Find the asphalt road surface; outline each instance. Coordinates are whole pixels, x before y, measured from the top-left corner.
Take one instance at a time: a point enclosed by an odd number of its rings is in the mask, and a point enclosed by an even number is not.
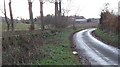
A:
[[[85,56],[87,59],[91,64],[92,65],[119,65],[120,63],[118,59],[120,59],[119,49],[112,46],[106,44],[98,40],[91,35],[91,32],[95,30],[97,28],[89,28],[91,29],[86,29],[79,32],[74,35],[74,42],[76,46],[76,49],[80,51],[77,52]]]

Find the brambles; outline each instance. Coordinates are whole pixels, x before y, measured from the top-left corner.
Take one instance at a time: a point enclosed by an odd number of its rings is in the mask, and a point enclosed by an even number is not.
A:
[[[41,32],[39,30],[37,31],[33,31],[35,32],[31,31],[31,32],[26,31],[22,32],[24,31],[14,31],[14,33],[10,32],[4,32],[4,34],[10,34],[8,35],[3,35],[4,40],[3,41],[2,46],[3,44],[3,50],[2,54],[3,58],[3,65],[13,64],[16,65],[25,65],[30,64],[28,65],[33,64],[31,65],[35,64],[36,65],[41,64],[45,65],[46,64],[79,64],[79,62],[72,53],[72,51],[70,47],[68,36],[69,38],[69,36],[74,30],[69,29],[63,30],[64,29],[60,30],[56,29],[58,30],[48,30]],[[12,43],[14,44],[9,44]]]
[[[5,35],[3,35],[3,43],[2,41],[3,49],[2,47],[3,53],[2,52],[3,56],[3,65],[14,64],[30,64],[38,59],[40,60],[45,58],[46,57],[50,55],[48,54],[43,50],[41,49],[44,44],[48,43],[52,43],[53,41],[54,40],[46,39],[47,38],[53,36],[50,30],[41,32],[35,31],[31,32],[25,31],[20,31],[8,32],[4,32]],[[55,42],[57,42],[56,40]]]
[[[109,33],[114,33],[118,34],[120,26],[118,20],[119,22],[118,16],[111,12],[107,10],[102,12],[101,12],[100,25],[100,29],[101,29]]]

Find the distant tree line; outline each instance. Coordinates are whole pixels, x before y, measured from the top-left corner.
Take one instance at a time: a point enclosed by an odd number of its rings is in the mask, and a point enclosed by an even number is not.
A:
[[[49,13],[46,17],[45,15],[43,20],[45,28],[45,29],[49,29],[58,28],[64,28],[68,26],[68,23],[67,18],[68,20],[67,16],[61,16],[61,18],[57,19],[57,23],[56,20],[56,19],[55,15],[50,15]],[[42,17],[37,17],[36,20],[36,22],[39,22],[41,20],[38,20]],[[41,23],[42,22],[40,22],[40,23]]]

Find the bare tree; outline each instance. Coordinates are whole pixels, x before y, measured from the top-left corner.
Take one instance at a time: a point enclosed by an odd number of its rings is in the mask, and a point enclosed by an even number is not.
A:
[[[54,23],[52,24],[54,24],[56,28],[62,28],[66,26],[68,24],[64,23],[66,22],[66,17],[64,17],[61,15],[62,11],[61,5],[62,7],[61,2],[62,4],[61,0],[45,0],[51,3],[54,3],[55,5],[55,12]],[[63,21],[63,19],[64,19],[64,20]]]
[[[9,9],[10,13],[11,23],[12,31],[14,31],[14,22],[13,17],[11,4],[11,0],[9,2]]]
[[[58,9],[58,0],[47,0],[51,3],[54,3],[55,5],[55,27],[57,27],[58,19],[59,12]]]
[[[7,30],[9,31],[10,24],[9,24],[6,13],[6,9],[5,0],[4,1],[4,10],[5,20],[7,24]]]
[[[31,23],[30,30],[34,30],[34,26],[33,15],[32,8],[32,4],[31,0],[28,0],[29,10],[30,21]]]
[[[58,18],[58,2],[59,1],[55,0],[55,21],[56,25],[55,25],[57,28]]]
[[[46,28],[44,28],[43,15],[43,0],[39,0],[40,2],[40,9],[41,21],[41,29],[42,31]]]
[[[59,0],[59,16],[61,16],[61,0]]]

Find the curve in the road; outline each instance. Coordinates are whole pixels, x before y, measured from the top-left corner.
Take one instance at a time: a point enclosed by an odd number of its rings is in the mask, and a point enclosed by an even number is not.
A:
[[[91,29],[86,29],[79,32],[74,35],[74,42],[76,46],[76,50],[77,48],[81,54],[82,51],[82,53],[86,58],[87,56],[87,58],[92,65],[116,65],[120,64],[118,61],[118,58],[120,58],[119,55],[119,51],[118,53],[119,49],[112,46],[106,44],[98,40],[91,35],[91,32],[95,30],[97,28],[89,28]]]

